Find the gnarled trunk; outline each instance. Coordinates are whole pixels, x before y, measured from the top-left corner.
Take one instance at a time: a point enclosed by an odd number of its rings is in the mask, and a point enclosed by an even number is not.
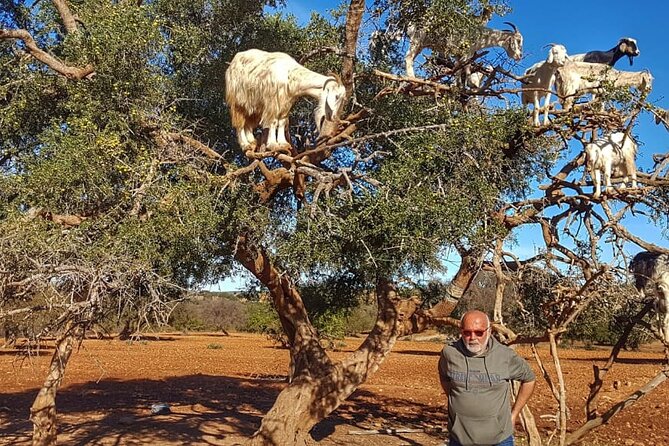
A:
[[[397,308],[399,301],[393,285],[387,280],[379,280],[377,286],[378,315],[375,326],[361,346],[344,361],[333,363],[320,344],[315,330],[309,320],[300,295],[286,274],[282,274],[273,267],[264,251],[250,246],[244,237],[240,237],[238,246],[237,259],[268,287],[282,324],[291,344],[291,352],[293,380],[279,395],[274,405],[264,417],[260,427],[250,441],[250,445],[299,445],[306,444],[309,433],[313,426],[332,412],[377,370],[394,345],[399,331]]]
[[[31,414],[30,418],[34,425],[32,446],[49,446],[57,444],[57,428],[56,395],[64,377],[65,370],[76,341],[80,340],[83,335],[82,327],[70,321],[61,335],[55,340],[55,349],[46,379],[31,408]]]
[[[296,369],[296,376],[292,383],[280,393],[273,407],[263,419],[261,426],[250,441],[251,445],[299,445],[306,444],[309,432],[314,425],[329,415],[375,372],[393,347],[398,333],[396,305],[397,299],[394,288],[389,282],[381,280],[377,287],[377,296],[379,311],[375,327],[361,346],[344,361],[333,364],[329,360],[324,364],[309,363],[308,368]],[[302,358],[316,357],[319,353],[326,354],[317,342],[299,350],[295,364],[305,364]],[[321,350],[317,353],[306,351],[312,349]]]

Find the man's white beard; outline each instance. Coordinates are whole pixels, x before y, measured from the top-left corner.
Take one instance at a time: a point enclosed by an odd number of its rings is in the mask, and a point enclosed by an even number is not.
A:
[[[486,347],[490,336],[486,336],[485,339],[476,342],[471,344],[467,342],[464,342],[465,346],[472,354],[477,355],[481,354],[481,353],[485,352]]]

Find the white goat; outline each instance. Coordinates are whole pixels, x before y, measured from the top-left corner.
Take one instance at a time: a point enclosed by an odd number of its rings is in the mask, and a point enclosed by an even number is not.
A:
[[[665,342],[669,343],[669,255],[643,251],[635,255],[631,262],[629,267],[635,278],[635,286],[642,297],[645,297],[645,289],[648,283],[652,283],[655,285],[657,294],[655,301],[655,308]]]
[[[613,67],[618,60],[624,56],[628,57],[630,66],[633,65],[633,58],[639,55],[640,53],[636,39],[626,37],[621,38],[616,46],[607,51],[600,51],[596,50],[581,54],[577,54],[570,57],[570,59],[574,61],[605,64]]]
[[[654,120],[656,125],[658,125],[661,123],[664,125],[665,129],[669,131],[669,110],[665,109],[659,109],[659,108],[654,112],[655,116]]]
[[[637,174],[636,170],[635,157],[637,150],[637,144],[630,135],[627,135],[623,132],[616,132],[611,134],[604,138],[600,138],[585,146],[586,162],[586,170],[589,173],[594,185],[594,189],[593,198],[599,198],[601,194],[601,175],[604,174],[605,184],[607,188],[611,188],[611,175],[623,176],[621,189],[625,188],[629,176],[632,180],[632,188],[637,188]]]
[[[264,129],[269,129],[266,144],[268,150],[289,151],[291,146],[286,137],[289,112],[296,101],[303,96],[309,96],[319,101],[314,116],[319,133],[325,120],[332,121],[342,104],[345,93],[345,88],[337,77],[321,75],[302,66],[289,55],[279,52],[271,53],[256,49],[236,53],[226,72],[226,102],[230,108],[232,125],[236,130],[239,143],[243,151],[254,150],[256,145],[254,130],[259,124]]]
[[[482,26],[480,30],[480,37],[471,43],[466,54],[462,55],[462,59],[471,58],[477,51],[485,48],[498,47],[502,47],[510,58],[519,61],[522,57],[523,37],[515,25],[510,22],[504,22],[512,27],[513,31],[507,30],[498,30]],[[431,35],[423,28],[419,28],[414,24],[407,26],[407,35],[409,39],[409,48],[405,56],[406,75],[415,79],[414,66],[413,68],[414,60],[421,50],[428,48],[438,52],[445,52],[457,50],[463,43],[454,38],[450,39],[446,39]],[[444,40],[448,41],[445,45]]]
[[[609,83],[615,87],[634,87],[640,91],[650,91],[652,88],[653,76],[647,71],[630,72],[617,70],[605,64],[568,61],[557,69],[555,82],[557,94],[564,110],[570,110],[575,99],[582,94],[592,93],[594,98],[595,93],[601,92],[604,84]]]
[[[522,88],[522,101],[523,105],[532,103],[534,107],[533,112],[533,122],[535,126],[540,126],[539,115],[540,106],[539,105],[540,97],[545,96],[544,103],[544,124],[548,122],[548,115],[550,104],[551,91],[555,83],[557,69],[565,64],[568,58],[566,49],[563,45],[555,44],[551,44],[547,59],[532,66],[526,70],[524,78],[526,82]]]

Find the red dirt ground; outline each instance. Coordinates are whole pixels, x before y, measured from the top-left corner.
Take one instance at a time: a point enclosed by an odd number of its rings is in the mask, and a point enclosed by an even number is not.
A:
[[[232,445],[251,435],[285,383],[289,351],[277,348],[263,336],[233,332],[232,336],[163,334],[154,339],[132,342],[113,340],[87,340],[73,355],[58,399],[59,419],[59,445]],[[327,446],[342,445],[396,446],[401,445],[441,446],[446,435],[438,431],[446,424],[444,405],[445,398],[439,387],[435,370],[442,344],[438,342],[399,341],[379,371],[341,407],[312,431],[315,444]],[[0,445],[29,445],[32,426],[28,420],[29,408],[43,378],[52,350],[48,345],[32,356],[17,356],[16,350],[0,350]],[[665,382],[635,405],[616,415],[610,423],[587,436],[583,445],[669,445],[668,400],[669,384]],[[637,390],[660,370],[663,356],[656,348],[638,352],[624,352],[607,379],[601,401],[604,407]],[[562,361],[571,412],[569,428],[574,429],[584,421],[583,408],[592,376],[592,361],[600,364],[607,358],[608,350],[562,349]],[[557,406],[541,377],[530,405],[546,438],[551,434],[552,422],[545,415],[554,415]],[[384,428],[424,428],[430,433],[365,434],[361,435],[351,433]],[[150,406],[156,403],[168,403],[173,411],[168,415],[150,415]],[[342,352],[331,353],[336,359],[354,349],[361,340],[350,338]],[[520,347],[519,352],[537,368],[529,349]],[[539,352],[545,364],[550,364],[547,348],[540,348]]]

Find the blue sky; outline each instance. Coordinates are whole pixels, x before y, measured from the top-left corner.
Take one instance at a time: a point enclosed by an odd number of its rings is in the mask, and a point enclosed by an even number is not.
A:
[[[636,71],[646,69],[650,71],[654,78],[653,89],[649,97],[650,102],[663,108],[669,108],[669,57],[666,44],[669,14],[669,1],[646,1],[634,2],[615,0],[578,1],[570,0],[549,3],[533,0],[518,0],[509,2],[514,11],[502,18],[494,17],[488,26],[501,29],[507,27],[501,22],[508,21],[513,22],[524,36],[524,56],[513,71],[520,75],[531,65],[545,59],[548,50],[543,46],[552,43],[559,43],[566,47],[569,54],[583,53],[592,50],[607,50],[613,47],[622,36],[636,38],[641,52],[631,68],[626,58],[619,60],[616,69]],[[634,133],[641,140],[637,164],[641,170],[652,166],[651,154],[667,152],[669,144],[669,134],[664,127],[655,125],[651,116],[647,114],[641,116]],[[287,0],[286,11],[296,16],[300,23],[306,23],[313,10],[325,14],[328,10],[336,7],[340,2],[317,0]],[[641,234],[649,241],[666,247],[669,243],[661,235],[663,228],[654,227],[642,218],[625,221],[628,229],[634,233]],[[543,245],[537,229],[530,229],[518,234],[518,245],[513,247],[513,251],[522,256],[530,256]],[[214,290],[227,290],[239,288],[241,284],[240,279],[232,279],[213,286]],[[457,270],[457,262],[453,256],[446,261],[450,276]],[[630,254],[639,251],[638,247],[629,246]]]

